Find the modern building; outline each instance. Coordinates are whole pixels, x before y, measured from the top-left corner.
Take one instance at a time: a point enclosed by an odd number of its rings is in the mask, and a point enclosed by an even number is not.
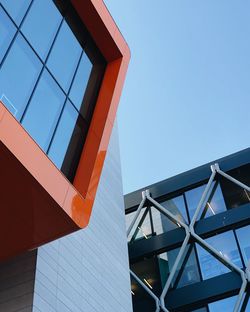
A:
[[[117,132],[115,116],[130,57],[129,48],[102,0],[0,0],[0,213],[0,312],[22,311],[63,312],[132,311],[127,245]]]
[[[250,275],[250,148],[204,165],[129,194],[125,196],[125,200],[130,264],[132,277],[131,282],[131,288],[134,312],[170,311],[223,312],[250,311],[249,293]]]

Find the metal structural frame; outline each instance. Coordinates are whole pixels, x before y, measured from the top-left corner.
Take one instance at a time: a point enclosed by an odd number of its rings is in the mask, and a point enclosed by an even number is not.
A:
[[[170,312],[165,305],[165,297],[170,288],[171,283],[173,280],[178,266],[182,265],[182,261],[184,257],[187,246],[191,239],[196,242],[218,260],[232,271],[237,273],[241,277],[242,282],[234,308],[232,312],[244,312],[242,304],[247,286],[250,281],[250,262],[245,270],[241,269],[220,253],[195,232],[194,226],[198,220],[198,217],[201,211],[205,210],[205,204],[207,197],[211,194],[212,187],[211,187],[217,173],[250,193],[250,187],[239,181],[221,170],[217,162],[210,167],[212,172],[202,195],[190,224],[186,224],[179,220],[169,211],[150,196],[149,190],[142,191],[142,199],[140,204],[136,211],[136,213],[127,231],[127,237],[130,234],[147,200],[151,205],[177,225],[185,230],[186,234],[172,269],[168,277],[165,285],[159,298],[157,297],[151,289],[148,288],[134,272],[130,270],[131,275],[138,283],[153,299],[156,305],[156,312],[162,311],[166,312]]]

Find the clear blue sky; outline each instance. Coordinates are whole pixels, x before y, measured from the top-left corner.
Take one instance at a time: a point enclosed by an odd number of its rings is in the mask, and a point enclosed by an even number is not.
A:
[[[128,193],[137,189],[237,151],[249,147],[250,131],[250,1],[243,0],[104,0],[107,6],[128,43],[131,49],[132,57],[118,112],[118,117],[124,193]]]

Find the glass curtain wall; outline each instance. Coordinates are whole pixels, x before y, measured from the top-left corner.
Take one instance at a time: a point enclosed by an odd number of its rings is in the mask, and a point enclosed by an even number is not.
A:
[[[229,273],[231,270],[196,242],[191,242],[188,247],[182,261],[179,265],[171,286],[171,292],[186,286],[214,278],[221,275]],[[205,241],[217,250],[220,254],[240,268],[250,267],[250,225],[244,226],[237,224],[230,229],[225,228],[224,232],[211,234]],[[160,251],[157,253],[145,254],[144,258],[132,263],[131,268],[151,290],[158,294],[160,294],[173,267],[180,248],[175,248],[164,252]],[[247,205],[250,207],[247,192],[236,185],[227,182],[219,178],[212,185],[211,192],[206,199],[205,204],[199,217],[200,219],[213,218],[216,214],[224,213],[228,210],[238,208]],[[145,242],[154,236],[170,235],[179,230],[178,223],[173,222],[154,207],[149,205],[143,209],[129,237],[130,244],[136,244],[139,240]],[[192,218],[206,185],[204,184],[189,190],[176,197],[165,200],[158,200],[163,207],[174,215],[179,220],[188,224]],[[235,296],[213,302],[197,311],[208,311],[212,312],[225,310],[231,312],[235,301]],[[241,173],[239,180],[249,185],[250,179],[248,175],[250,165],[236,170]],[[136,211],[126,214],[127,228],[129,226],[136,212]],[[133,300],[136,306],[138,286],[132,285],[133,291]],[[250,311],[250,303],[246,302],[246,311]],[[143,301],[143,292],[140,292],[140,300]],[[140,243],[140,250],[144,246]],[[236,171],[235,171],[231,173],[233,177]],[[141,311],[139,308],[134,311]]]

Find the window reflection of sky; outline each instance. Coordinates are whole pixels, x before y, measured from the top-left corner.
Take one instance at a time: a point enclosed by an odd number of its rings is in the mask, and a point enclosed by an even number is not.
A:
[[[59,168],[63,163],[65,155],[69,146],[73,148],[71,152],[80,154],[74,145],[83,143],[88,121],[78,117],[93,66],[87,55],[83,50],[68,24],[59,11],[52,0],[37,0],[32,2],[28,0],[1,0],[0,7],[0,62],[3,60],[0,72],[0,99],[14,116],[21,121],[25,128],[46,153],[50,145],[50,156]],[[70,95],[74,106],[68,104],[64,107],[65,99]],[[72,138],[74,132],[74,144],[70,145]],[[12,40],[17,31],[18,34],[12,44]],[[74,156],[68,162],[74,162]],[[12,17],[15,23],[9,18],[8,14]],[[3,8],[8,12],[7,15]]]

